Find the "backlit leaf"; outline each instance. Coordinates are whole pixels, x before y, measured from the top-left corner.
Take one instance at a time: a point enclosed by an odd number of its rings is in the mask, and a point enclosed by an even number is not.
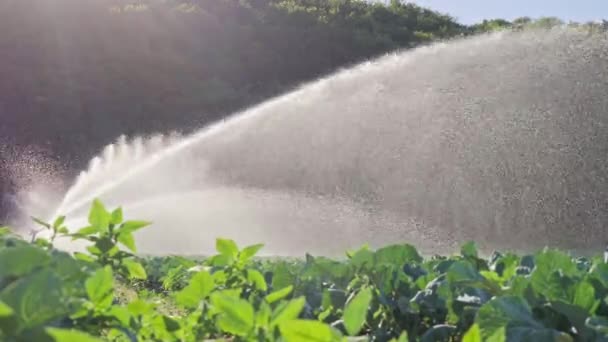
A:
[[[265,298],[268,303],[271,304],[286,297],[291,293],[293,289],[293,285],[290,285],[280,290],[274,292],[266,296]]]
[[[341,336],[328,325],[318,321],[306,320],[292,320],[283,323],[279,326],[282,337],[284,338],[286,342],[337,342],[342,340]]]
[[[103,340],[92,336],[84,332],[76,330],[70,330],[64,329],[54,328],[48,327],[50,328],[46,328],[46,332],[57,342],[103,342]]]
[[[211,300],[214,306],[220,313],[217,321],[219,328],[226,332],[240,336],[245,336],[250,333],[254,326],[255,320],[254,309],[250,303],[243,299],[229,295],[226,295],[220,292],[221,293],[215,293],[211,296]]]
[[[298,318],[301,312],[304,307],[306,302],[305,298],[303,296],[296,299],[286,302],[281,303],[274,311],[272,315],[271,326],[273,327],[287,321],[292,320]]]
[[[366,320],[367,313],[372,297],[372,292],[370,288],[364,288],[346,305],[343,316],[344,325],[347,332],[351,336],[358,334]]]
[[[212,276],[207,271],[203,270],[195,274],[190,280],[189,284],[175,295],[177,303],[188,308],[195,308],[199,305],[201,301],[209,295],[215,286]]]

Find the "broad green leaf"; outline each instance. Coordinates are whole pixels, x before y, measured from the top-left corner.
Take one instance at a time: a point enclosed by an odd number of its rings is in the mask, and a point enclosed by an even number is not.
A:
[[[74,257],[75,259],[84,261],[89,262],[94,262],[95,260],[96,259],[87,254],[79,252],[74,252]]]
[[[190,308],[196,308],[204,298],[208,296],[214,288],[215,285],[212,277],[207,271],[203,270],[194,275],[190,280],[189,284],[182,290],[176,293],[176,300],[178,304]]]
[[[211,300],[214,306],[220,313],[217,323],[219,328],[225,332],[239,336],[246,336],[252,331],[255,321],[254,310],[252,305],[245,300],[221,293],[222,292],[216,292],[211,296]]]
[[[370,288],[364,288],[349,302],[347,304],[344,310],[343,319],[345,328],[350,336],[354,336],[358,334],[366,320],[368,310],[372,297],[372,292]]]
[[[480,329],[478,324],[473,324],[468,330],[463,337],[462,342],[482,342]]]
[[[174,332],[180,330],[181,327],[178,321],[172,318],[165,315],[162,316],[162,317],[165,328],[168,332]]]
[[[267,285],[263,275],[258,271],[253,269],[248,269],[247,272],[248,281],[254,284],[257,289],[261,291],[267,291]]]
[[[6,304],[1,301],[0,302],[0,317],[6,317],[10,316],[14,313],[13,309]]]
[[[22,245],[15,247],[0,249],[0,282],[4,277],[14,276],[18,277],[29,273],[38,268],[46,266],[50,262],[50,258],[46,251],[31,245]]]
[[[535,320],[527,303],[521,297],[507,296],[502,297],[496,297],[485,304],[479,309],[475,321],[479,326],[480,331],[483,341],[553,341],[562,335],[558,331],[546,328],[542,323]],[[547,336],[553,339],[547,340]]]
[[[266,296],[265,298],[268,303],[271,304],[286,297],[291,293],[293,289],[293,285],[290,285],[280,290],[275,291]]]
[[[155,305],[149,302],[147,302],[141,299],[137,299],[135,300],[130,302],[127,306],[128,311],[133,315],[138,316],[144,316],[151,313],[155,311]]]
[[[217,267],[223,267],[228,265],[232,263],[233,259],[229,256],[221,254],[217,254],[208,259],[208,261],[209,265]]]
[[[120,232],[118,235],[117,240],[123,245],[133,252],[136,252],[136,247],[134,238],[132,234],[130,233]]]
[[[257,252],[265,245],[261,244],[257,244],[255,245],[247,246],[240,252],[239,256],[239,260],[244,263],[248,261],[257,254]]]
[[[112,306],[108,314],[112,316],[116,319],[124,326],[129,326],[129,323],[131,318],[131,314],[127,308],[123,306]]]
[[[595,297],[595,290],[593,286],[589,282],[585,281],[580,281],[576,286],[576,287],[572,304],[580,307],[590,313],[594,310],[598,304],[598,302]]]
[[[136,230],[137,231],[150,225],[152,223],[145,221],[135,221],[131,220],[125,222],[121,224],[118,230],[119,233],[133,234]]]
[[[274,311],[272,314],[271,325],[273,327],[282,323],[290,320],[297,319],[299,316],[306,303],[306,299],[303,296],[296,299],[286,302],[281,303]]]
[[[106,230],[110,224],[111,216],[110,214],[100,200],[95,199],[89,212],[88,221],[91,226],[94,226],[100,230]]]
[[[412,261],[417,263],[422,262],[422,258],[414,247],[408,244],[403,244],[401,245],[393,245],[389,246],[379,249],[375,252],[375,264],[377,265],[385,263],[391,264],[402,265],[408,261]]]
[[[279,262],[279,264],[274,268],[272,276],[272,287],[275,289],[282,289],[287,287],[295,282],[295,277],[290,268],[286,262]]]
[[[272,313],[270,306],[266,303],[265,302],[261,302],[255,318],[257,328],[258,327],[267,327],[270,323],[270,321]]]
[[[608,263],[604,263],[602,262],[600,263],[594,264],[590,271],[590,276],[596,279],[601,282],[603,286],[608,288]]]
[[[104,340],[94,337],[84,332],[76,330],[70,330],[48,327],[50,328],[46,328],[46,332],[57,342],[103,342]]]
[[[576,265],[571,257],[559,251],[550,249],[546,249],[536,255],[535,260],[536,265],[531,275],[531,282],[532,286],[536,292],[545,296],[550,300],[562,299],[568,301],[567,289],[564,283],[568,277],[575,275],[578,271]]]
[[[342,340],[341,336],[328,325],[318,321],[306,320],[293,320],[282,323],[279,327],[282,336],[286,342],[337,342]]]
[[[219,238],[217,239],[216,240],[216,249],[220,254],[228,257],[232,259],[236,258],[238,253],[238,248],[236,244],[233,240]]]
[[[592,334],[588,328],[585,323],[589,316],[589,311],[581,307],[571,304],[566,303],[559,301],[553,301],[549,303],[550,307],[557,312],[565,316],[576,330],[579,337],[583,340],[589,340]]]
[[[85,288],[88,296],[92,303],[99,309],[103,310],[111,306],[113,298],[113,292],[114,282],[112,270],[109,265],[105,267],[98,269],[94,274],[85,281]]]
[[[122,223],[123,219],[123,212],[122,208],[116,208],[111,214],[111,216],[110,223],[114,225],[118,225]]]
[[[461,255],[465,257],[472,257],[477,258],[478,256],[477,246],[476,246],[475,242],[471,241],[467,242],[461,246]]]
[[[68,313],[68,304],[62,291],[64,284],[51,268],[45,268],[45,269],[35,272],[12,283],[3,289],[0,293],[0,300],[13,309],[16,324],[11,328],[17,331],[34,327],[48,323],[61,317],[65,317]]]
[[[469,262],[463,261],[455,261],[449,268],[447,272],[447,278],[448,282],[455,284],[460,283],[470,283],[481,282],[485,279],[481,275]]]
[[[131,279],[147,279],[147,275],[145,270],[143,266],[138,262],[134,260],[130,259],[125,259],[124,261],[123,259],[123,264],[126,268],[128,272]]]

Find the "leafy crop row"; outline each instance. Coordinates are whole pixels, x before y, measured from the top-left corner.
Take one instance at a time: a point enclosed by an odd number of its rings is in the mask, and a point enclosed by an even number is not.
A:
[[[0,341],[199,341],[213,339],[227,339],[237,341],[513,341],[608,341],[608,265],[600,258],[574,258],[558,250],[546,249],[533,255],[503,254],[496,252],[487,260],[479,257],[474,243],[463,244],[460,255],[423,259],[412,245],[404,244],[388,246],[374,251],[366,247],[347,253],[347,258],[341,261],[307,255],[305,259],[260,259],[255,257],[262,244],[240,248],[232,240],[216,239],[217,255],[199,260],[176,257],[140,258],[136,256],[135,232],[147,226],[148,222],[123,220],[121,208],[110,212],[95,200],[89,215],[89,225],[71,234],[61,217],[51,224],[36,220],[52,233],[49,239],[37,238],[27,241],[10,233],[8,228],[0,229]],[[88,241],[87,253],[67,253],[53,248],[54,239],[59,236]]]

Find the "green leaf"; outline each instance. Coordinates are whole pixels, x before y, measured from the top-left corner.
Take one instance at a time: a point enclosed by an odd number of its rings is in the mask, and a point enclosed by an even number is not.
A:
[[[589,312],[583,308],[572,304],[565,303],[561,301],[553,301],[549,303],[550,307],[557,312],[565,316],[576,330],[579,338],[582,340],[590,340],[592,334],[588,328],[585,323],[589,316]]]
[[[247,246],[240,252],[239,256],[239,260],[244,263],[248,261],[254,256],[255,256],[260,249],[265,245],[262,244],[257,244],[255,245]]]
[[[11,328],[17,331],[24,330],[48,323],[68,314],[68,302],[66,302],[63,290],[65,285],[55,272],[51,268],[46,268],[28,275],[12,283],[3,289],[0,293],[0,300],[13,309],[15,321],[15,323]]]
[[[390,264],[402,265],[408,262],[415,262],[417,263],[422,262],[422,258],[414,247],[408,244],[403,244],[401,245],[393,245],[389,246],[379,249],[375,252],[375,263],[376,265],[385,263]]]
[[[465,257],[472,257],[477,258],[478,256],[477,246],[476,246],[475,242],[471,241],[470,241],[461,246],[461,255]]]
[[[137,231],[150,225],[151,225],[151,223],[146,221],[127,221],[123,223],[122,223],[117,231],[118,233],[127,234],[131,234]]]
[[[280,290],[276,291],[275,291],[266,296],[265,298],[268,303],[271,304],[286,297],[291,293],[293,289],[293,285],[290,285]]]
[[[124,261],[123,259],[123,264],[126,268],[128,272],[131,279],[147,279],[147,275],[145,270],[143,266],[138,262],[134,260],[130,259],[125,259]]]
[[[538,293],[543,295],[550,300],[555,300],[559,299],[567,301],[570,299],[567,293],[567,284],[564,283],[568,277],[574,276],[578,271],[576,265],[570,256],[556,250],[547,249],[535,256],[536,265],[534,270],[531,275],[531,283],[534,290]]]
[[[317,321],[307,320],[292,320],[283,323],[279,327],[282,336],[286,342],[336,342],[342,340],[340,334],[336,332],[328,325]]]
[[[485,279],[469,262],[463,261],[455,261],[449,268],[447,272],[447,278],[449,283],[456,284],[463,283],[467,284],[472,283],[481,282]]]
[[[131,233],[119,232],[117,238],[118,242],[119,242],[130,250],[135,253],[136,251],[136,247],[134,238],[132,234]]]
[[[220,313],[217,323],[219,328],[225,332],[239,336],[246,336],[251,332],[254,326],[254,310],[252,305],[245,300],[229,295],[224,294],[220,292],[216,292],[211,297],[212,304]]]
[[[103,340],[92,336],[84,332],[76,330],[69,330],[49,327],[45,329],[48,334],[57,342],[103,342]]]
[[[236,258],[238,253],[238,248],[236,244],[233,240],[219,238],[217,239],[216,240],[216,249],[220,254],[228,257],[232,260]]]
[[[274,311],[272,315],[271,324],[270,322],[271,327],[276,326],[284,322],[298,318],[300,314],[306,303],[305,297],[302,296],[296,299],[286,302],[281,303]]]
[[[14,312],[13,309],[6,304],[4,302],[0,301],[0,317],[7,317],[13,315]]]
[[[93,202],[93,203],[89,213],[88,219],[89,225],[97,227],[101,231],[102,231],[108,228],[110,223],[111,217],[110,213],[106,209],[100,200],[96,199]]]
[[[608,288],[608,264],[601,262],[603,263],[598,263],[593,266],[589,272],[591,277],[595,278],[596,279],[601,282],[604,287]]]
[[[99,227],[95,226],[87,226],[89,227],[84,227],[80,229],[75,233],[73,235],[74,237],[83,236],[93,235],[98,233],[102,230]]]
[[[519,297],[509,296],[497,297],[489,301],[480,308],[477,314],[475,321],[479,326],[480,331],[483,341],[553,341],[559,337],[563,337],[561,333],[555,330],[546,328],[542,323],[535,320],[529,307],[525,300]]]
[[[272,312],[269,305],[265,302],[261,302],[255,318],[257,328],[258,327],[267,327],[270,323]]]
[[[196,273],[190,280],[189,284],[182,290],[176,293],[176,299],[177,303],[185,307],[192,308],[197,308],[201,301],[209,295],[214,288],[215,285],[212,277],[208,272],[203,270],[203,271]]]
[[[122,208],[116,208],[111,214],[111,216],[110,223],[114,225],[118,225],[122,223],[123,219],[123,212]]]
[[[114,282],[112,270],[109,265],[105,267],[98,269],[94,274],[85,281],[85,287],[88,297],[95,306],[100,309],[103,310],[111,306],[113,298],[113,294]]]
[[[53,226],[53,228],[57,230],[58,229],[59,229],[64,222],[66,217],[64,216],[60,216],[54,221]]]
[[[46,266],[50,262],[50,258],[46,251],[31,245],[22,245],[10,248],[0,249],[0,281],[4,278],[11,276],[18,277],[29,273],[38,268]]]
[[[145,301],[141,299],[137,299],[135,300],[130,302],[127,306],[128,311],[133,315],[138,316],[144,316],[153,312],[154,312],[155,308],[154,304]]]
[[[580,281],[576,286],[576,287],[572,304],[582,308],[591,314],[593,312],[598,304],[598,302],[595,297],[595,290],[593,286],[587,281]]]
[[[272,285],[273,289],[282,289],[287,287],[290,285],[295,283],[296,279],[290,267],[286,262],[283,261],[278,263],[278,265],[274,268],[272,276]]]
[[[409,342],[409,339],[408,334],[406,330],[404,330],[396,341],[397,342]]]
[[[354,336],[359,333],[363,325],[366,321],[367,313],[372,297],[372,292],[370,288],[364,288],[346,305],[343,316],[344,325],[346,330],[350,336]]]
[[[162,318],[164,323],[165,329],[169,332],[174,332],[180,330],[180,325],[178,321],[172,318],[165,315],[163,315]]]
[[[81,260],[87,262],[94,262],[95,260],[96,259],[87,254],[79,252],[74,252],[74,258],[78,260]]]
[[[480,329],[478,324],[473,324],[465,334],[463,337],[462,342],[482,342]]]
[[[267,285],[263,275],[258,271],[253,269],[248,269],[247,272],[248,281],[254,284],[256,288],[257,289],[261,291],[267,291]]]

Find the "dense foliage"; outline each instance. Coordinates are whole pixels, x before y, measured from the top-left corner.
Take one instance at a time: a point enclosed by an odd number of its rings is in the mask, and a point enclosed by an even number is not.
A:
[[[533,255],[503,254],[496,252],[487,260],[479,256],[474,243],[463,244],[459,256],[423,258],[411,244],[397,244],[372,251],[366,247],[348,252],[345,261],[307,255],[305,259],[259,259],[254,256],[264,246],[254,245],[239,249],[233,240],[217,239],[217,255],[198,260],[175,257],[137,258],[133,234],[146,226],[146,221],[124,221],[121,208],[110,212],[97,200],[90,211],[88,226],[70,233],[61,217],[51,224],[39,221],[51,238],[34,237],[29,242],[11,234],[8,229],[0,229],[0,340],[5,341],[195,341],[226,338],[245,341],[364,341],[604,341],[608,339],[608,264],[600,258],[574,258],[558,250],[546,249]],[[54,248],[53,243],[60,236],[88,242],[87,253],[65,253]]]

